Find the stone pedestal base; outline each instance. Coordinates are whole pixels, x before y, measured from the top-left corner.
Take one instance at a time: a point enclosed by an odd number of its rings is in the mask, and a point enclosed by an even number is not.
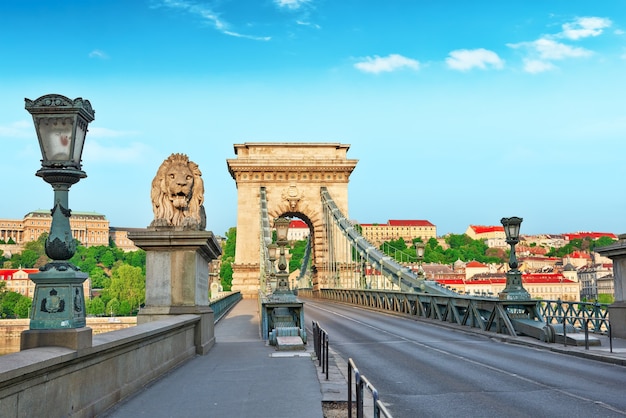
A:
[[[260,286],[260,265],[257,263],[253,263],[249,264],[232,264],[233,272],[233,277],[231,291],[240,291],[243,298],[258,298]]]
[[[174,306],[152,307],[147,306],[141,309],[137,316],[137,325],[168,318],[172,315],[184,315],[188,314],[200,316],[200,322],[195,331],[195,337],[196,353],[200,355],[206,355],[215,343],[214,326],[214,311],[208,306]]]
[[[73,350],[81,350],[92,346],[92,329],[88,327],[64,329],[40,329],[23,331],[21,335],[20,350],[24,350],[38,347],[53,346],[67,347]]]
[[[622,338],[626,338],[626,302],[616,302],[608,307],[610,323],[612,334],[613,337]]]
[[[183,315],[188,314],[200,316],[200,324],[196,328],[195,341],[197,354],[206,355],[215,342],[214,331],[214,314],[209,305],[209,281],[208,264],[220,255],[221,247],[212,233],[205,231],[189,231],[167,228],[161,230],[151,229],[129,233],[129,238],[140,248],[146,250],[146,306],[139,311],[136,323],[141,324],[167,318],[173,315]]]

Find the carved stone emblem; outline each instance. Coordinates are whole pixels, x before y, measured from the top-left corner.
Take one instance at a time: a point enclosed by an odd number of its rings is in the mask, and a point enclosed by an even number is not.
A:
[[[282,197],[283,199],[288,201],[291,209],[295,210],[299,202],[303,197],[301,193],[298,189],[295,184],[292,184],[283,190]]]
[[[65,301],[57,295],[57,291],[53,288],[49,293],[49,297],[43,298],[41,304],[41,311],[49,313],[59,313],[64,311]]]
[[[177,227],[190,230],[204,230],[206,226],[206,217],[203,204],[204,200],[204,186],[199,167],[196,163],[189,161],[187,154],[171,154],[160,166],[155,177],[152,182],[151,197],[154,215],[154,219],[149,228],[170,227]]]

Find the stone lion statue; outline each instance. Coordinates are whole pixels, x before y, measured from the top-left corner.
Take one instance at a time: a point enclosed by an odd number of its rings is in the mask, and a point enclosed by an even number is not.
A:
[[[154,219],[149,228],[170,227],[178,227],[189,230],[204,230],[206,226],[206,217],[203,204],[204,198],[204,185],[198,165],[190,161],[187,155],[176,153],[169,156],[160,166],[155,177],[152,182],[151,197],[154,215]]]

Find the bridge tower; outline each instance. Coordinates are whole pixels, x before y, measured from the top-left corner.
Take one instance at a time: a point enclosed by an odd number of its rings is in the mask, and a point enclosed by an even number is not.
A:
[[[262,187],[266,189],[267,207],[270,223],[276,218],[282,216],[299,217],[309,226],[311,238],[311,257],[314,268],[313,281],[313,290],[317,291],[329,279],[328,262],[329,258],[326,228],[320,190],[325,186],[341,211],[348,215],[348,180],[358,161],[346,158],[349,145],[335,143],[245,143],[233,145],[237,158],[227,160],[228,169],[236,184],[238,192],[237,236],[235,260],[233,264],[233,290],[238,290],[246,298],[256,298],[260,287],[261,222],[260,191]]]

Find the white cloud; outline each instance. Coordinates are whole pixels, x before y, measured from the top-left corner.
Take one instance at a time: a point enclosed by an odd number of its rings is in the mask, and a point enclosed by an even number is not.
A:
[[[109,58],[107,54],[100,50],[96,50],[98,49],[91,51],[89,54],[89,58],[96,58],[103,59],[107,59]]]
[[[416,70],[419,70],[419,62],[415,60],[396,54],[391,54],[386,57],[373,56],[375,57],[366,57],[365,60],[354,64],[354,67],[363,72],[377,74],[383,72],[390,72],[405,68]]]
[[[599,36],[604,31],[602,30],[609,27],[612,25],[612,21],[606,18],[594,17],[581,17],[572,22],[563,24],[562,26],[563,32],[559,35],[568,39],[577,40],[582,38]]]
[[[264,41],[268,41],[272,37],[247,35],[230,30],[228,23],[220,18],[219,14],[215,13],[212,9],[207,6],[200,4],[195,4],[189,1],[183,0],[162,0],[154,7],[169,7],[169,8],[182,10],[193,15],[199,16],[206,21],[213,25],[215,29],[226,35],[241,38]]]
[[[553,64],[547,61],[536,60],[532,60],[524,60],[524,71],[533,74],[544,72],[552,70],[556,68]]]
[[[568,58],[575,58],[586,57],[592,55],[592,51],[579,47],[574,47],[546,38],[542,38],[533,42],[523,43],[517,45],[528,47],[536,52],[541,59],[550,60],[560,60]]]
[[[509,47],[515,49],[525,49],[528,51],[527,55],[524,59],[524,71],[531,73],[537,73],[547,71],[556,68],[550,61],[556,61],[571,58],[582,58],[590,56],[594,53],[584,48],[578,47],[573,47],[557,41],[544,37],[532,42],[525,42],[514,44],[508,44]]]
[[[321,29],[320,25],[312,23],[299,20],[296,20],[296,24],[303,26],[307,26],[310,27],[317,29]]]
[[[486,69],[490,67],[497,69],[503,68],[504,63],[495,52],[481,48],[479,49],[469,50],[465,49],[452,51],[446,59],[446,62],[449,67],[456,70],[466,71],[475,68]]]
[[[300,8],[304,5],[308,3],[312,0],[274,0],[275,4],[279,7],[282,8],[286,8],[292,10],[296,10]]]

